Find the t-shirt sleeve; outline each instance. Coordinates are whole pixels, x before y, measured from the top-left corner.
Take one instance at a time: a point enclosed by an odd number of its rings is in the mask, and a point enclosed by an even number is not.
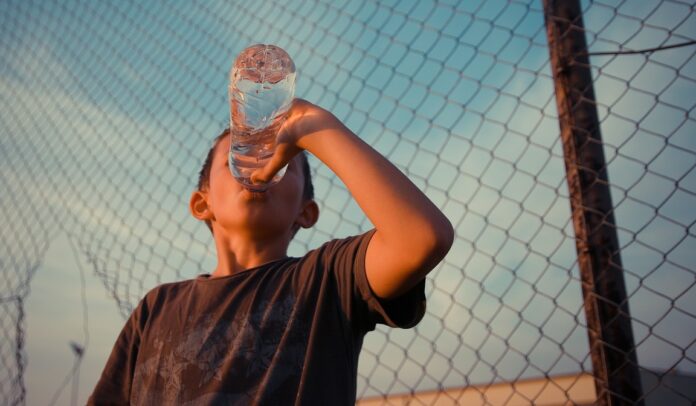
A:
[[[113,405],[130,404],[130,395],[134,370],[139,349],[142,330],[142,324],[146,318],[147,312],[147,306],[144,298],[129,317],[118,337],[99,380],[88,401],[87,405]]]
[[[422,318],[425,312],[426,302],[424,293],[425,279],[400,297],[392,300],[384,300],[377,297],[370,287],[365,270],[365,261],[367,249],[370,241],[376,230],[374,229],[364,234],[339,240],[334,240],[326,244],[324,254],[326,262],[335,279],[337,289],[343,310],[352,325],[367,332],[375,328],[375,324],[384,324],[392,327],[409,328],[415,326]]]

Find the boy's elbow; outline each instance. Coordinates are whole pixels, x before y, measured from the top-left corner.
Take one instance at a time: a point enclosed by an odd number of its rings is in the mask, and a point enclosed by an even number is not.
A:
[[[427,239],[425,257],[425,263],[430,264],[433,266],[440,262],[448,253],[454,241],[455,233],[452,225],[448,219],[443,216],[439,221],[432,223],[427,234]]]
[[[439,222],[435,228],[434,233],[434,247],[433,252],[440,260],[446,256],[454,242],[455,234],[454,229],[451,223],[448,219],[443,217],[442,221]]]
[[[443,217],[441,221],[418,225],[413,225],[406,231],[402,231],[400,238],[385,240],[375,236],[372,240],[382,242],[374,244],[383,250],[378,249],[374,251],[380,253],[373,256],[376,260],[375,267],[365,267],[371,269],[379,269],[379,272],[370,273],[368,269],[368,278],[372,288],[381,299],[393,299],[403,294],[422,280],[440,263],[450,250],[455,237],[455,233],[450,221]],[[398,245],[389,245],[385,241],[399,241]]]

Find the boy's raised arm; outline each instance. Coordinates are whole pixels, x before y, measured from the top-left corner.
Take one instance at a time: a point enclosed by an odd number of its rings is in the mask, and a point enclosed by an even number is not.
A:
[[[335,172],[348,188],[359,205],[377,230],[369,244],[366,256],[366,275],[371,288],[379,298],[392,299],[404,293],[421,281],[445,256],[453,242],[454,232],[451,223],[433,203],[402,173],[384,157],[358,137],[329,112],[306,101],[297,99],[294,103],[278,138],[278,144],[275,155],[267,167],[255,174],[253,178],[260,181],[268,179],[302,149],[309,151]]]

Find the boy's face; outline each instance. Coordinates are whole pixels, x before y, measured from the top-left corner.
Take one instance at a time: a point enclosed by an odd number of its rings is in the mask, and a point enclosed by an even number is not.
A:
[[[292,230],[297,226],[309,227],[313,224],[306,224],[305,206],[309,204],[317,205],[312,201],[304,201],[303,196],[304,176],[302,172],[300,157],[296,156],[290,163],[282,180],[262,193],[249,191],[235,180],[230,171],[228,164],[228,153],[230,145],[229,135],[221,139],[215,149],[210,174],[207,202],[212,215],[211,220],[215,234],[221,228],[223,232],[248,234],[254,238],[261,240],[288,236],[292,238]]]

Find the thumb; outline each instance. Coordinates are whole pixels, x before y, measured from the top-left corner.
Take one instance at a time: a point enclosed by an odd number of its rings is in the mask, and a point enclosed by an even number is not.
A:
[[[275,175],[279,171],[290,162],[291,159],[299,152],[298,148],[286,143],[279,143],[276,147],[274,154],[265,166],[251,173],[250,180],[254,183],[268,183]]]

